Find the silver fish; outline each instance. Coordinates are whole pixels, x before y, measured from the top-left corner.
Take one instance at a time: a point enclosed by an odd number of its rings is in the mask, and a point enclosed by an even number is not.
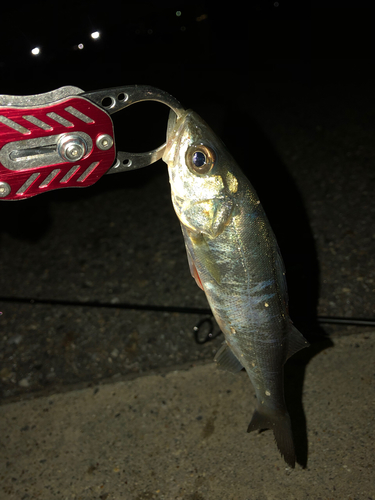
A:
[[[174,209],[181,223],[191,274],[205,293],[213,313],[225,337],[225,342],[215,356],[215,360],[220,367],[235,373],[244,367],[256,392],[257,404],[247,431],[272,429],[278,447],[287,464],[295,467],[295,454],[290,419],[285,403],[283,384],[283,365],[292,354],[309,345],[300,332],[293,326],[288,313],[288,300],[284,266],[275,237],[254,189],[222,142],[195,112],[188,110],[178,118],[172,111],[168,122],[167,145],[163,158],[168,167]]]

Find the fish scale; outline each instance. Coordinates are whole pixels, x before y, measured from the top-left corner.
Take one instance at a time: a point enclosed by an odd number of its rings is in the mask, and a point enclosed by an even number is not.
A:
[[[288,314],[288,301],[284,267],[275,237],[255,191],[221,141],[195,112],[188,110],[178,118],[171,113],[168,125],[167,145],[163,159],[168,165],[173,205],[181,224],[191,272],[197,283],[204,291],[213,313],[225,337],[225,342],[214,358],[218,366],[234,373],[245,367],[256,394],[257,404],[247,432],[269,428],[273,430],[277,445],[286,462],[294,468],[295,455],[290,420],[284,399],[283,380],[283,365],[291,355],[309,344],[293,326]]]

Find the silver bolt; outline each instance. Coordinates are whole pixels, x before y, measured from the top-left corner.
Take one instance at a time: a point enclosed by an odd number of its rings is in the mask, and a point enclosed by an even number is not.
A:
[[[108,150],[112,147],[114,142],[111,136],[110,136],[106,134],[102,134],[97,138],[96,143],[97,147],[101,150]]]
[[[5,182],[0,182],[0,198],[3,198],[9,195],[11,191],[11,188],[9,184]]]
[[[74,161],[83,157],[84,155],[84,151],[85,151],[83,146],[78,144],[72,144],[68,146],[67,145],[65,152],[65,156],[70,160]]]
[[[57,150],[62,159],[72,162],[77,161],[84,157],[87,152],[87,146],[86,142],[82,137],[77,134],[67,134],[60,137],[57,146]]]

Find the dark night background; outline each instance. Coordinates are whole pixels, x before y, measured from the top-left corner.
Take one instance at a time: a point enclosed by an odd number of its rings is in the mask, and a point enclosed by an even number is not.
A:
[[[358,327],[324,325],[324,332],[317,323],[316,316],[375,317],[374,228],[374,74],[373,9],[365,4],[315,3],[315,7],[284,1],[255,0],[244,4],[210,2],[120,2],[78,1],[71,3],[34,2],[1,10],[0,94],[30,94],[46,92],[68,84],[87,90],[133,84],[146,84],[161,88],[201,114],[224,141],[257,190],[278,239],[287,268],[292,318],[311,341],[324,335],[357,334]],[[222,339],[203,345],[195,344],[191,328],[206,315],[190,313],[186,308],[207,308],[206,300],[189,275],[180,228],[171,205],[166,167],[161,161],[151,168],[103,178],[91,189],[55,191],[24,202],[0,202],[0,349],[0,381],[3,400],[37,391],[59,390],[77,383],[89,383],[212,358]],[[158,103],[138,104],[113,116],[118,151],[148,151],[164,142],[168,110]],[[114,308],[67,306],[58,301],[110,303]],[[150,310],[126,309],[126,304],[150,306]],[[21,299],[40,299],[46,303],[16,302]],[[33,47],[40,47],[40,55],[32,56]],[[89,35],[96,30],[101,36],[95,40]],[[181,308],[180,312],[164,309],[168,307]]]

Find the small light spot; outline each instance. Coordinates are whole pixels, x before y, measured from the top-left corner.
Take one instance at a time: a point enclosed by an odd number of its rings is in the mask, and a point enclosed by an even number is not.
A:
[[[232,334],[236,334],[236,332],[235,328],[231,327],[230,326],[230,330]]]
[[[181,16],[181,11],[176,11],[176,16],[179,17]]]
[[[79,44],[78,45],[78,49],[82,50],[84,47],[85,46],[81,43]]]
[[[34,55],[39,55],[40,53],[40,48],[38,47],[36,47],[32,49],[31,52]]]
[[[93,39],[97,39],[101,36],[100,35],[99,31],[95,31],[91,33],[91,36]]]
[[[208,15],[207,14],[203,14],[199,16],[196,19],[197,22],[200,22],[208,18]]]
[[[264,307],[269,307],[269,304],[267,303],[263,304],[266,306]]]
[[[18,383],[19,386],[24,387],[29,387],[30,383],[28,378],[25,378],[21,379]]]
[[[266,396],[270,396],[271,395],[270,391],[266,390],[265,392]]]
[[[257,205],[260,204],[260,203],[259,199],[256,203]]]

